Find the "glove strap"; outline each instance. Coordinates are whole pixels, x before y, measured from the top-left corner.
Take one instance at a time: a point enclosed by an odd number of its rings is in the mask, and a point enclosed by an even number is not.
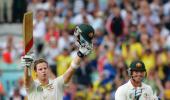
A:
[[[79,51],[78,50],[77,55],[82,58],[84,57],[84,54]]]

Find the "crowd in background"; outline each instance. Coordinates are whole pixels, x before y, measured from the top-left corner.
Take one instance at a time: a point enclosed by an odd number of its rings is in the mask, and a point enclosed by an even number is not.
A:
[[[52,79],[64,73],[69,66],[77,51],[77,49],[74,43],[74,30],[75,26],[83,23],[87,23],[93,26],[95,30],[94,47],[93,51],[89,56],[84,58],[80,68],[76,72],[72,80],[69,84],[65,91],[64,100],[114,100],[114,96],[115,90],[129,79],[127,71],[128,67],[132,60],[136,60],[138,59],[142,60],[145,64],[147,72],[147,76],[144,81],[151,86],[157,96],[158,96],[164,100],[170,100],[170,27],[170,0],[26,0],[0,0],[0,23],[11,22],[9,23],[22,22],[23,14],[26,11],[32,11],[34,18],[33,22],[34,26],[33,32],[34,38],[34,51],[36,58],[43,57],[48,61],[51,71],[50,76]],[[9,36],[5,46],[0,48],[3,62],[10,64],[14,63],[15,59],[19,59],[23,54],[22,44],[13,44],[13,36]],[[18,82],[20,83],[19,87],[13,90],[11,94],[11,100],[19,95],[23,98],[27,95],[24,91],[22,83],[22,78]],[[0,84],[0,95],[7,95],[3,89],[3,84]],[[5,10],[3,9],[2,3],[7,6]],[[12,2],[9,8],[6,2]],[[33,75],[34,79],[35,75]]]

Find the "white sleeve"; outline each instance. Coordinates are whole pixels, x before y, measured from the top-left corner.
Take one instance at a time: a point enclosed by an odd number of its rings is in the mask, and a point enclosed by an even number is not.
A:
[[[155,98],[157,98],[156,94],[154,94],[152,89],[149,85],[148,87],[148,92],[151,100],[158,100]]]
[[[151,87],[149,86],[148,85],[148,90],[149,90],[151,95],[153,95],[153,91]]]
[[[124,91],[122,87],[120,87],[116,90],[115,95],[115,100],[126,100],[126,96]]]
[[[64,79],[62,74],[61,76],[57,77],[54,81],[55,86],[59,88],[61,90],[65,89],[64,88]]]
[[[36,89],[35,82],[33,81],[30,86],[31,87],[27,88],[25,86],[25,88],[28,94],[29,93],[30,93]]]

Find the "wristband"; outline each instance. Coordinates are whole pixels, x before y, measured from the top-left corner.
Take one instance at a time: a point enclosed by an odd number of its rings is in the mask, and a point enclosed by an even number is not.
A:
[[[73,69],[78,69],[79,65],[78,65],[73,62],[72,61],[71,66]]]
[[[84,58],[84,54],[79,51],[78,50],[77,55],[82,58],[83,56]]]

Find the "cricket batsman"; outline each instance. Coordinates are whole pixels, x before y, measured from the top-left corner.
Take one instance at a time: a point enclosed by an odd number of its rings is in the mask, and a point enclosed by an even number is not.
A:
[[[118,88],[116,91],[115,96],[115,100],[158,100],[158,98],[153,93],[153,92],[152,88],[148,85],[142,82],[146,76],[146,71],[144,63],[142,61],[136,60],[137,61],[133,61],[130,65],[130,68],[128,69],[128,73],[130,77],[129,81],[123,85],[119,87]]]
[[[93,48],[92,39],[94,36],[94,29],[88,24],[81,24],[76,27],[75,30],[74,34],[77,40],[76,42],[78,49],[77,55],[72,61],[70,66],[64,74],[60,76],[53,80],[49,80],[48,73],[49,68],[48,63],[47,61],[43,59],[39,59],[34,61],[33,57],[30,55],[26,55],[21,58],[21,62],[25,65],[24,72],[24,78],[25,76],[24,82],[28,96],[28,100],[63,100],[64,90],[64,86],[69,82],[73,75],[75,71],[80,65],[80,63],[83,57],[89,54]],[[30,67],[33,65],[33,68],[36,73],[36,75],[37,79],[35,81],[29,74]]]

